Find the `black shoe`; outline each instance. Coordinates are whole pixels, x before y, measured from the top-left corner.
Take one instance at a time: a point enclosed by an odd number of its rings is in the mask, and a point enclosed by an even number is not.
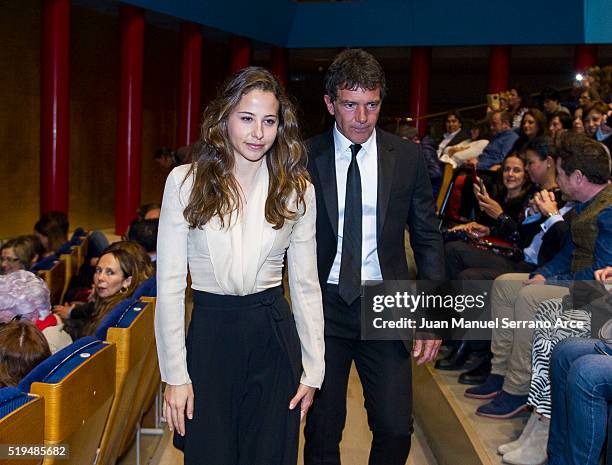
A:
[[[470,354],[471,350],[468,342],[462,341],[457,349],[450,357],[438,360],[435,364],[435,368],[442,370],[458,370],[462,368]]]
[[[478,385],[483,384],[486,380],[491,371],[491,360],[489,357],[485,357],[481,362],[481,363],[471,370],[461,374],[458,379],[458,383],[469,385]]]

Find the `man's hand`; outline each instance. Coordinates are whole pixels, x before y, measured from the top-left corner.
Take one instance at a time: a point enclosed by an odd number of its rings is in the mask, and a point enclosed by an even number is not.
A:
[[[544,284],[546,280],[544,276],[540,274],[537,274],[525,281],[524,282],[525,285],[538,284]]]
[[[303,421],[306,415],[308,410],[312,404],[316,388],[305,385],[300,383],[296,394],[291,400],[289,405],[289,409],[292,410],[296,407],[296,405],[300,404],[301,414],[300,421]]]
[[[542,190],[542,191],[535,194],[533,198],[535,205],[539,211],[543,216],[547,217],[556,212],[558,212],[558,207],[554,193],[546,190]]]
[[[442,341],[441,339],[415,339],[414,346],[412,355],[416,360],[418,365],[420,365],[431,362],[437,357],[438,352],[441,345]]]

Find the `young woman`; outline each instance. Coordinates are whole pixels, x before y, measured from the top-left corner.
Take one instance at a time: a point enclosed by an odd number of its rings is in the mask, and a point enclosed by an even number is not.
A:
[[[296,465],[299,424],[312,402],[315,390],[322,385],[324,366],[323,311],[317,273],[315,234],[316,210],[314,191],[307,177],[305,149],[300,140],[295,111],[275,78],[263,68],[249,67],[236,74],[204,112],[199,154],[194,154],[194,163],[173,169],[166,183],[159,226],[157,271],[158,295],[155,326],[161,374],[167,385],[164,397],[164,415],[170,428],[177,431],[184,445],[185,465],[208,463],[219,465]],[[187,337],[185,341],[184,300],[188,264],[192,282],[194,307]],[[284,297],[281,285],[284,255],[286,251],[292,314]]]

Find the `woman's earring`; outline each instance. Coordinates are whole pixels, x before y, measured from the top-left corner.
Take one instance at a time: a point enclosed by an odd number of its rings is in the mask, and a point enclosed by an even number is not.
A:
[[[127,292],[128,288],[126,287],[122,287],[119,292],[121,294],[125,294]]]

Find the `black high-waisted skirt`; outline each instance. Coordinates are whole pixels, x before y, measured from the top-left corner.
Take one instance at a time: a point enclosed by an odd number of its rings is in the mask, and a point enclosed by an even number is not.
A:
[[[301,373],[301,350],[294,320],[280,286],[246,296],[228,296],[194,291],[194,307],[187,337],[187,363],[194,390],[194,418],[186,421],[186,433],[184,438],[175,438],[184,445],[185,465],[295,465],[297,460],[300,408],[289,411],[289,401],[296,394]]]

